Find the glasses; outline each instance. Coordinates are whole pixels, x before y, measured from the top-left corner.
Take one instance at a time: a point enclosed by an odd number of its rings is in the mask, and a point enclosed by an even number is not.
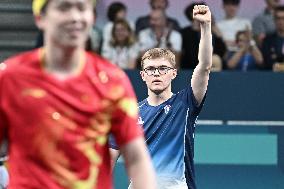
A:
[[[161,75],[164,75],[168,73],[169,70],[173,70],[175,68],[165,66],[153,67],[151,66],[146,68],[145,67],[144,72],[146,72],[147,75],[150,76],[154,75],[156,72],[157,69],[159,71],[157,72]]]

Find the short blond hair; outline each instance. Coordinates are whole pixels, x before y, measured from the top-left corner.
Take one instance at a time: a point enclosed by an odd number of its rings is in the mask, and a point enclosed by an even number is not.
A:
[[[147,58],[149,60],[162,58],[170,62],[171,64],[174,68],[176,67],[175,54],[171,51],[169,49],[159,48],[154,48],[147,50],[144,54],[141,59],[141,67],[143,70],[144,62]]]

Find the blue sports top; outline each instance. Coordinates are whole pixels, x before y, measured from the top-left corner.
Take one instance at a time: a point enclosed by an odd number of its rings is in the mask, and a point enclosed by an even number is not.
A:
[[[139,111],[140,115],[138,122],[144,129],[145,137],[157,176],[158,184],[159,188],[187,188],[186,183],[189,189],[196,189],[195,178],[194,180],[195,175],[193,162],[194,152],[194,133],[196,121],[204,102],[205,98],[204,98],[199,106],[193,94],[191,86],[179,92],[163,103],[157,106],[150,106],[146,98],[139,103]],[[110,145],[112,148],[116,148],[114,144],[111,141]]]

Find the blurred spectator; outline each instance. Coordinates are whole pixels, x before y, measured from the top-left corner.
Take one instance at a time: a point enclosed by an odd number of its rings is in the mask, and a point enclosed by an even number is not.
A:
[[[256,70],[257,68],[261,68],[263,65],[263,57],[261,53],[261,52],[257,46],[255,41],[252,39],[252,35],[250,31],[248,30],[244,30],[246,31],[238,31],[236,35],[236,43],[238,47],[238,51],[228,53],[227,66],[228,69],[235,70],[247,71],[250,70]]]
[[[248,19],[240,18],[237,15],[239,9],[240,1],[241,0],[223,0],[223,7],[225,14],[225,18],[217,23],[217,25],[221,32],[226,44],[229,51],[233,51],[237,50],[237,47],[235,43],[235,37],[237,32],[243,30],[251,29],[251,24],[249,20]]]
[[[90,50],[99,54],[101,53],[102,41],[103,40],[102,33],[101,29],[96,25],[96,21],[93,25],[93,26],[90,32],[90,37],[88,41],[90,43],[86,46],[90,45],[89,48]],[[94,19],[96,20],[98,15],[97,14],[96,10],[94,10],[95,17]],[[88,50],[88,47],[87,48]]]
[[[108,45],[110,41],[112,36],[112,30],[114,21],[120,19],[126,19],[127,13],[127,7],[124,3],[120,2],[117,1],[110,4],[107,11],[107,15],[109,22],[106,23],[103,29],[103,46]],[[130,25],[132,28],[134,27],[133,24],[130,23]]]
[[[263,39],[264,39],[267,34],[272,34],[275,30],[275,26],[273,18],[273,14],[274,8],[278,6],[280,1],[281,0],[265,0],[266,4],[266,6],[264,10],[260,14],[255,17],[252,24],[252,28],[253,34],[258,46],[261,47]]]
[[[109,43],[103,48],[102,53],[103,56],[108,59],[113,63],[124,69],[132,69],[136,68],[136,61],[139,53],[139,49],[138,45],[135,40],[134,33],[129,24],[126,20],[121,19],[115,21],[113,26],[112,33],[112,37]]]
[[[274,19],[276,30],[276,32],[270,35],[268,35],[264,38],[262,48],[262,52],[264,57],[265,65],[267,69],[271,69],[274,71],[284,71],[284,6],[282,5],[277,7],[276,7],[274,11]]]
[[[177,31],[170,27],[167,21],[167,19],[164,11],[160,9],[154,9],[150,14],[150,28],[145,29],[139,32],[139,38],[140,52],[144,54],[144,52],[151,48],[157,48],[155,47],[163,48],[167,48],[174,52],[176,56],[177,67],[179,67],[179,59],[181,51],[182,39],[181,34]]]
[[[146,15],[138,18],[135,25],[136,31],[135,33],[137,34],[142,30],[147,28],[150,27],[150,15]],[[149,2],[152,10],[160,9],[164,11],[165,12],[169,5],[169,1],[167,0],[150,0]],[[167,22],[170,26],[172,28],[178,31],[180,30],[179,24],[177,20],[173,18],[166,16],[167,21]],[[166,15],[166,13],[164,14]]]
[[[93,25],[93,27],[91,31],[90,32],[90,37],[88,41],[86,42],[90,44],[88,44],[87,43],[87,50],[90,50],[99,54],[101,54],[102,38],[102,32],[100,28],[99,28],[95,25]],[[88,46],[89,45],[89,48]]]
[[[182,49],[180,66],[184,69],[194,69],[198,63],[198,55],[200,36],[200,24],[197,20],[193,20],[193,9],[195,5],[206,5],[206,3],[204,2],[194,2],[189,5],[186,8],[184,12],[187,19],[191,22],[191,26],[188,26],[182,29],[181,28],[182,40]],[[226,46],[224,42],[220,36],[221,36],[220,32],[214,21],[214,19],[212,19],[212,31],[213,53],[213,59],[212,66],[216,72],[222,70],[222,59],[224,56],[226,52]]]

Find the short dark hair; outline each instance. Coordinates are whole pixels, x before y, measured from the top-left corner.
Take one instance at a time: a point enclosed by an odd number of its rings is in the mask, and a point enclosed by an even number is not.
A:
[[[228,4],[235,5],[239,5],[240,4],[240,0],[223,0],[223,4]]]
[[[125,6],[126,5],[120,2],[113,2],[113,3],[109,5],[107,13],[107,16],[110,21],[114,22],[116,18],[117,13],[121,11],[126,11],[127,9],[127,7]]]
[[[156,1],[154,0],[150,0],[150,4],[153,9],[153,1]],[[166,4],[166,7],[168,7],[169,3],[169,1],[167,0],[165,0]]]
[[[202,1],[198,2],[193,2],[187,6],[185,10],[184,9],[184,13],[186,17],[189,21],[192,21],[193,19],[193,10],[195,5],[206,5],[206,3]]]
[[[242,35],[246,35],[247,31],[245,30],[241,30],[237,32],[235,38],[235,40],[238,44],[240,36]]]

